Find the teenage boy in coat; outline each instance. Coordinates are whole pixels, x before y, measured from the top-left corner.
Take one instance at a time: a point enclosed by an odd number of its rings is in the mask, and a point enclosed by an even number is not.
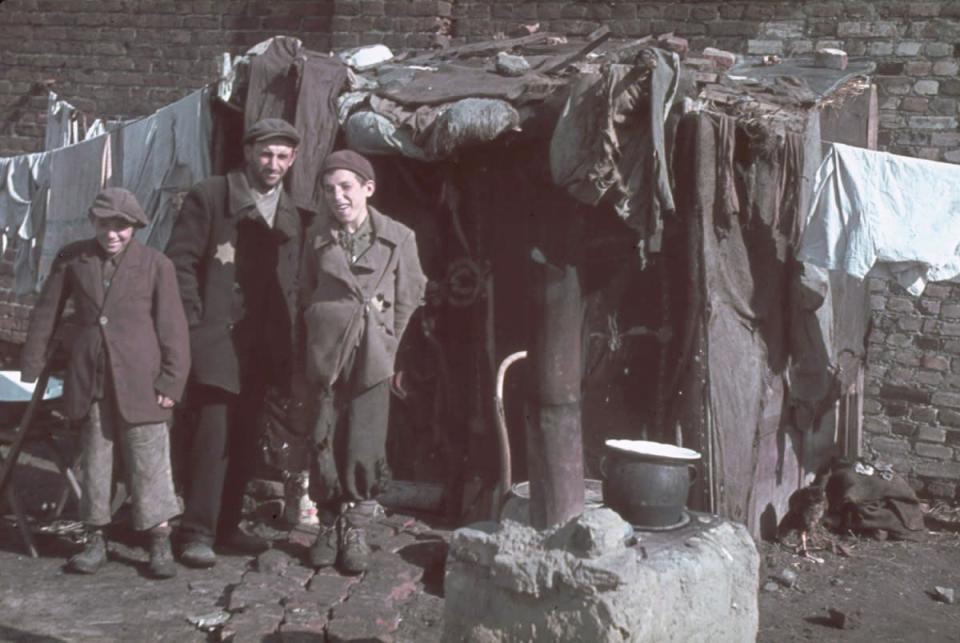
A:
[[[214,544],[252,552],[266,545],[239,529],[244,489],[256,449],[256,423],[268,385],[290,390],[296,324],[296,285],[305,228],[312,214],[295,206],[281,182],[295,161],[300,138],[294,127],[282,119],[268,118],[253,124],[244,135],[244,166],[223,176],[211,177],[194,186],[186,196],[166,250],[174,265],[189,326],[193,366],[185,406],[195,417],[187,463],[186,508],[180,525],[181,562],[193,567],[209,567],[216,563]]]
[[[338,518],[323,526],[310,552],[310,563],[319,568],[337,563],[346,574],[365,571],[369,552],[363,526],[381,510],[373,498],[384,484],[387,471],[385,447],[392,382],[397,385],[394,369],[397,348],[412,315],[422,301],[427,280],[421,269],[414,232],[367,204],[375,189],[375,172],[367,159],[349,149],[330,154],[321,166],[324,200],[329,213],[309,235],[301,275],[302,302],[307,336],[306,375],[317,396],[318,419],[315,425],[313,462],[310,474],[311,498]]]
[[[65,413],[72,420],[81,422],[83,486],[80,513],[89,533],[85,550],[69,559],[68,569],[82,573],[94,573],[106,562],[106,548],[102,529],[111,522],[111,493],[115,443],[121,454],[132,497],[133,528],[150,533],[149,571],[153,577],[166,578],[177,574],[170,548],[169,520],[180,513],[172,481],[168,426],[172,408],[184,390],[190,366],[187,326],[178,291],[173,265],[162,253],[144,246],[133,238],[134,229],[149,223],[133,194],[121,188],[105,188],[95,199],[89,211],[96,237],[62,247],[34,308],[22,356],[22,380],[34,382],[43,369],[57,324],[67,300],[71,300],[75,310],[72,323],[79,328],[72,342],[64,386]]]

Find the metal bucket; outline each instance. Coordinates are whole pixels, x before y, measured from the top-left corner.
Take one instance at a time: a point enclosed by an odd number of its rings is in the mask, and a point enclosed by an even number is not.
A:
[[[527,480],[512,485],[499,515],[500,521],[508,519],[522,524],[529,525],[530,484]],[[603,506],[602,481],[594,479],[584,479],[585,489],[584,508],[594,508]]]

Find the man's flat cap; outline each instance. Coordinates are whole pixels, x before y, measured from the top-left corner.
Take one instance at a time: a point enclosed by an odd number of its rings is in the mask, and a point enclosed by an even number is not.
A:
[[[285,120],[278,118],[266,118],[258,121],[249,128],[244,136],[243,142],[245,145],[276,138],[290,140],[294,146],[298,145],[301,139],[299,134],[295,128]]]
[[[350,150],[339,150],[328,155],[324,161],[321,168],[321,175],[325,175],[328,172],[338,169],[346,169],[352,171],[366,181],[374,181],[375,177],[374,170],[370,162],[365,157],[354,151]]]
[[[95,198],[89,210],[90,215],[99,218],[119,218],[127,221],[137,227],[146,226],[149,222],[146,215],[134,195],[126,189],[118,187],[109,187],[102,190]]]

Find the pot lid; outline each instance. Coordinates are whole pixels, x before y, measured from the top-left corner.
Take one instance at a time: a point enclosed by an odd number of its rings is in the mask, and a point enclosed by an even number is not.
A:
[[[606,446],[615,450],[629,454],[641,455],[679,460],[698,460],[702,455],[698,452],[690,449],[669,444],[642,440],[609,439],[605,441]]]

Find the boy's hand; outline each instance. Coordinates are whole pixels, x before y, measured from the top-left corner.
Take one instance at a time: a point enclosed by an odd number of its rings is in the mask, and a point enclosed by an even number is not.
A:
[[[173,399],[162,394],[157,393],[157,402],[159,406],[165,409],[168,409],[173,407],[175,403]]]

